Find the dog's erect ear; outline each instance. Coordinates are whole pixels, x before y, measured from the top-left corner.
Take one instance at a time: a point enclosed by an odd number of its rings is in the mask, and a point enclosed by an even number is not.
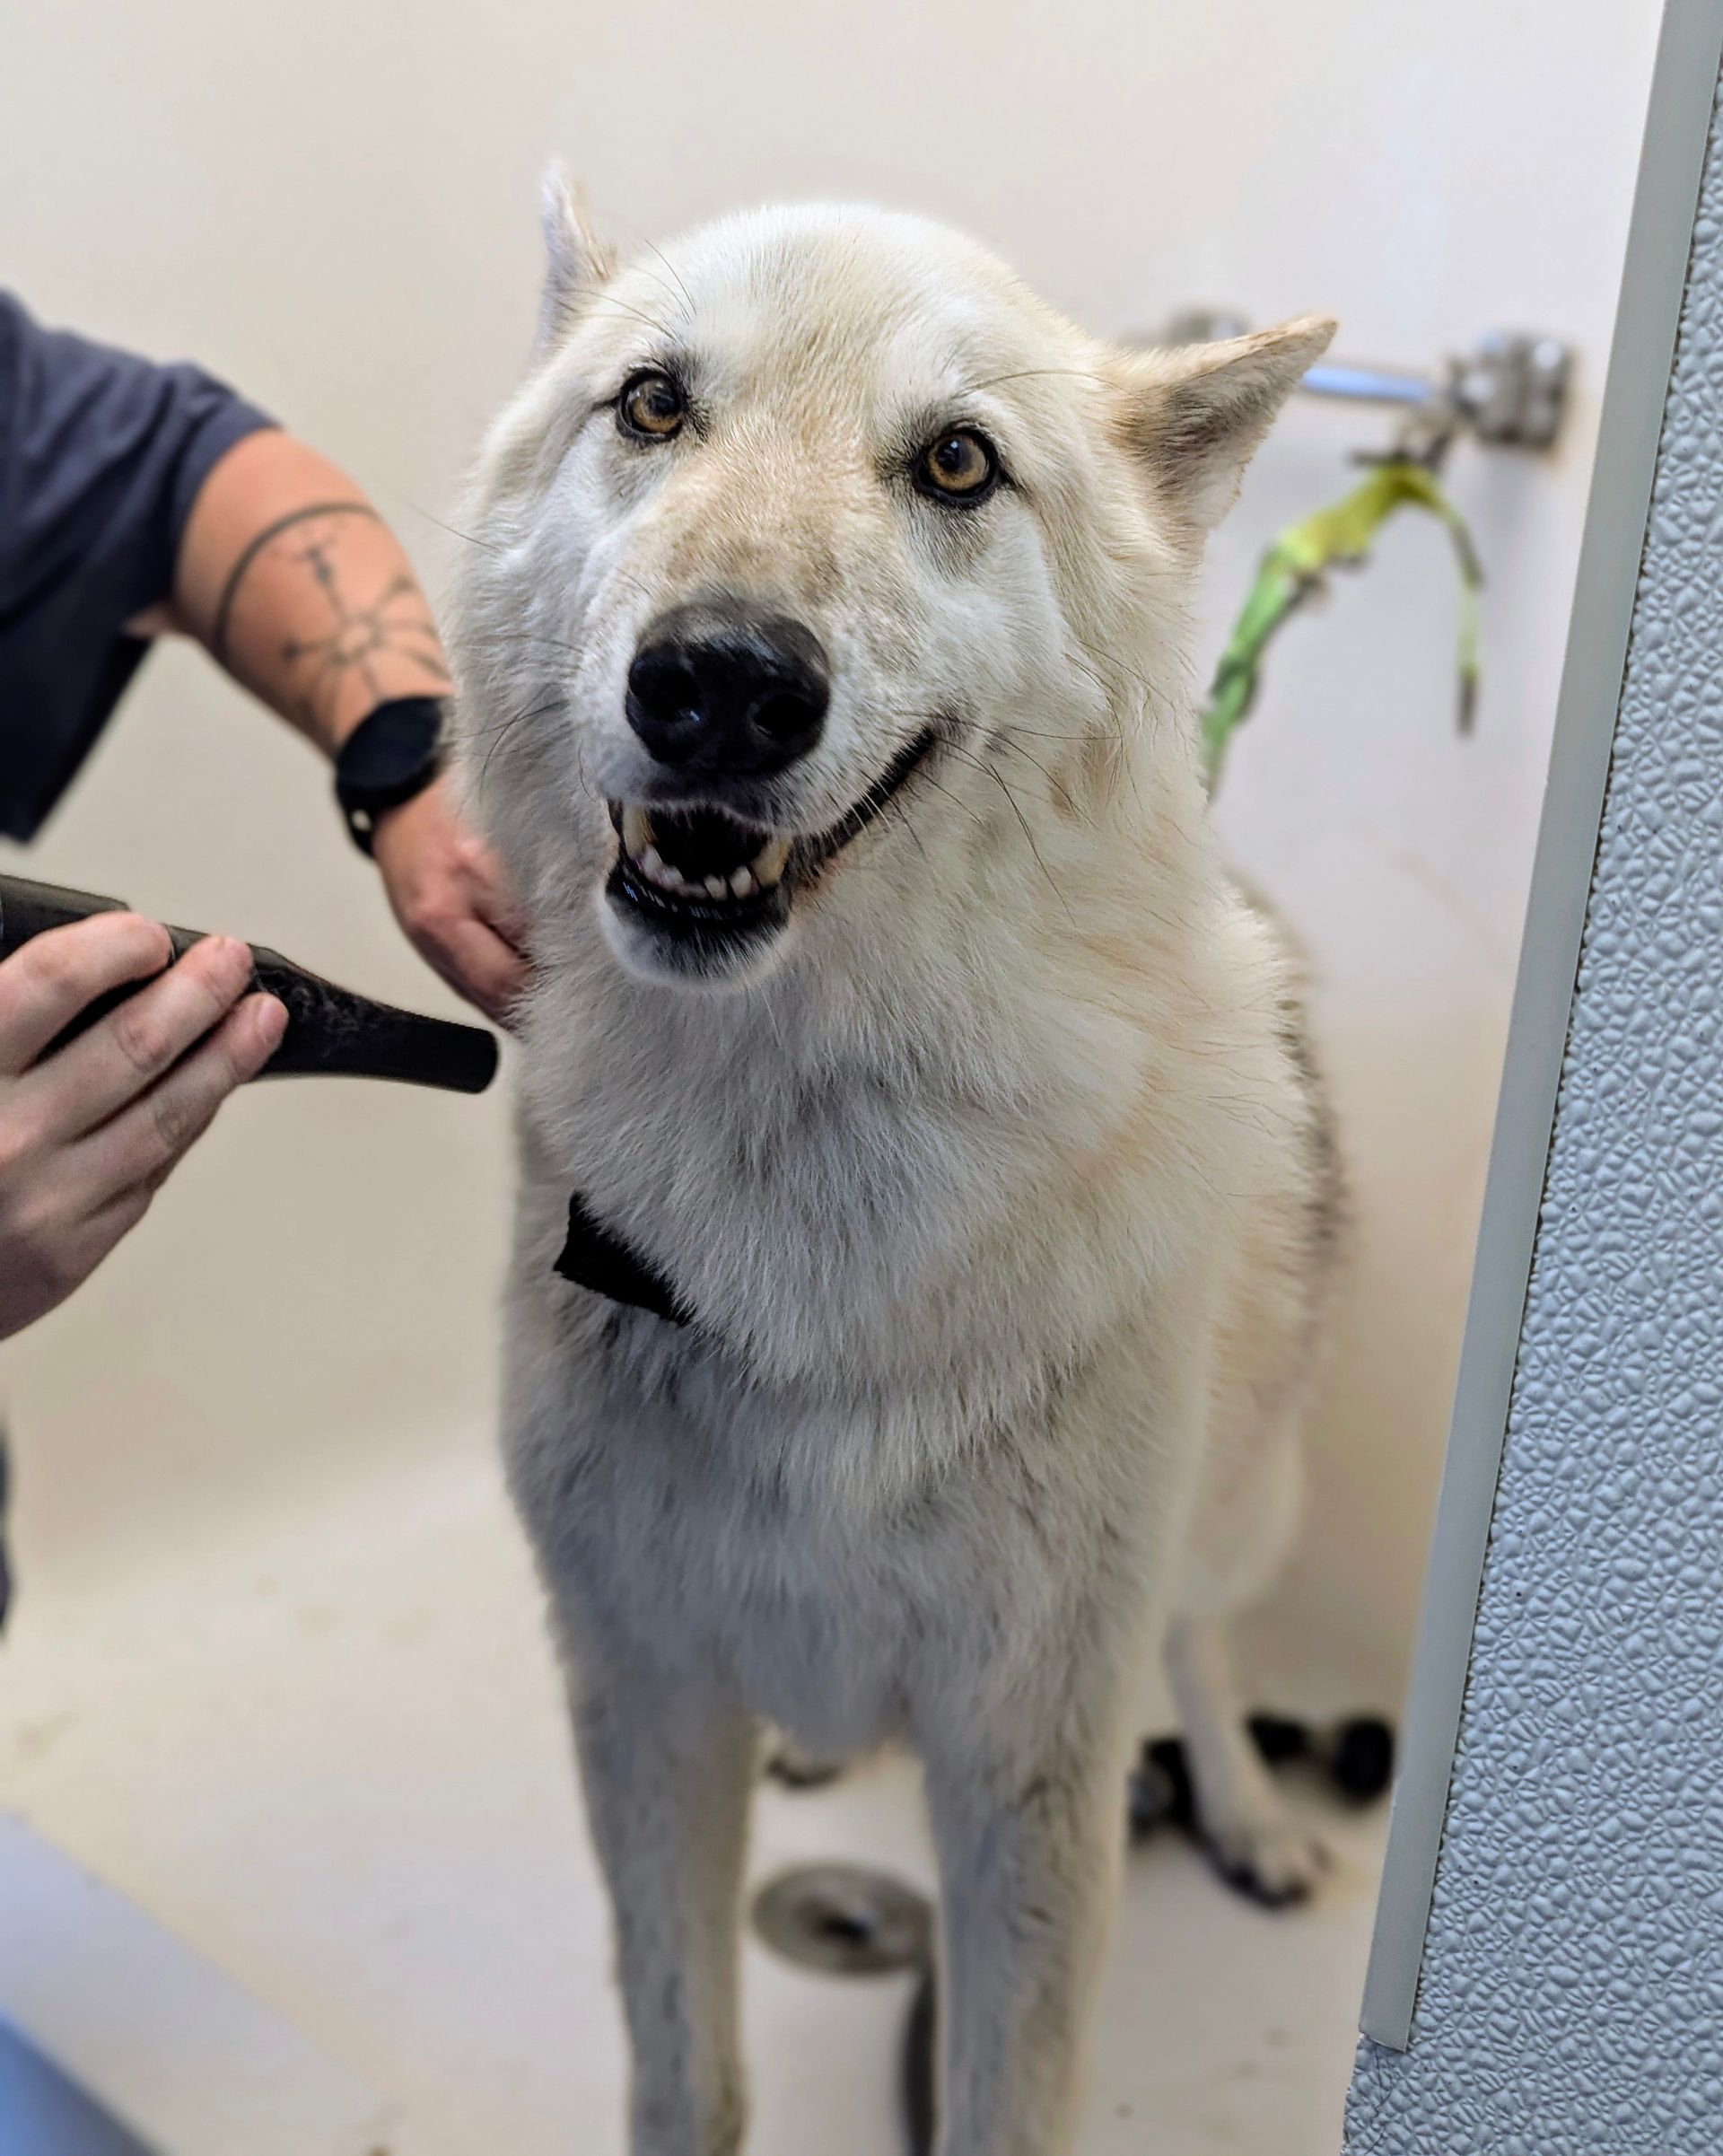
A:
[[[534,357],[543,358],[555,346],[583,301],[609,277],[615,267],[613,256],[594,236],[582,211],[577,196],[560,165],[553,163],[545,173],[540,188],[540,220],[547,250],[547,269],[539,311]]]
[[[1235,499],[1244,469],[1290,391],[1331,341],[1336,325],[1331,319],[1313,316],[1225,342],[1118,355],[1125,440],[1149,469],[1164,500],[1192,527],[1205,532],[1220,521]]]

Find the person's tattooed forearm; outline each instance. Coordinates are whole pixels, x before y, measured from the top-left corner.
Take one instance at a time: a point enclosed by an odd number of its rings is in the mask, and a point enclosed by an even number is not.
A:
[[[322,591],[328,610],[328,626],[319,634],[291,635],[281,646],[281,658],[291,667],[302,670],[300,696],[309,716],[327,718],[338,700],[346,675],[357,672],[374,704],[388,693],[377,670],[386,657],[409,661],[424,674],[427,686],[449,686],[437,635],[415,581],[406,572],[398,572],[369,604],[355,604],[347,594],[327,543],[308,538],[299,556]]]
[[[277,520],[246,547],[226,581],[211,639],[211,649],[318,738],[391,696],[446,691],[450,684],[433,621],[417,583],[373,511],[361,504],[325,503]]]
[[[209,641],[209,650],[218,663],[226,665],[233,610],[241,584],[262,552],[293,527],[317,518],[358,516],[378,523],[377,513],[363,503],[331,502],[309,505],[280,518],[259,532],[244,548],[228,574],[220,597]]]

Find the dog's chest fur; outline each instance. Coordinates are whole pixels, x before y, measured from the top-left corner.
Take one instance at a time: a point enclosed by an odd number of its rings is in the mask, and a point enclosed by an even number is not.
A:
[[[858,995],[846,966],[803,966],[793,987],[757,999],[669,998],[593,961],[558,968],[529,1022],[509,1421],[515,1486],[571,1622],[595,1652],[613,1639],[633,1658],[708,1670],[809,1745],[837,1749],[872,1740],[903,1718],[905,1671],[938,1664],[953,1682],[984,1640],[1006,1661],[1099,1586],[1097,1567],[1150,1573],[1190,1462],[1157,1456],[1141,1434],[1156,1384],[1152,1329],[1182,1292],[1193,1239],[1216,1240],[1219,1133],[1190,1046],[1019,968],[999,1004],[949,964],[932,985],[903,951],[877,999]],[[551,1269],[573,1188],[674,1286],[698,1317],[687,1331],[567,1284]]]

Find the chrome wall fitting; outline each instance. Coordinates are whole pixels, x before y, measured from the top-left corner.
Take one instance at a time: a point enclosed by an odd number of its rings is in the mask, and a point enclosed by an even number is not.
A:
[[[1484,336],[1468,355],[1450,358],[1432,375],[1323,359],[1307,372],[1300,386],[1308,394],[1401,409],[1420,434],[1448,434],[1458,430],[1491,445],[1546,451],[1556,443],[1564,417],[1573,358],[1571,348],[1549,336],[1496,330]],[[1242,336],[1251,327],[1243,317],[1225,310],[1186,310],[1170,320],[1159,336],[1133,335],[1124,341],[1137,346],[1172,346]]]

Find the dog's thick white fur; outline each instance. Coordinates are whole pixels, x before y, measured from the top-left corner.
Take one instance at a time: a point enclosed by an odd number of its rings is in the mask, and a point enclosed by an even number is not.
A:
[[[1329,1231],[1327,1152],[1282,952],[1217,858],[1196,755],[1185,609],[1203,541],[1282,399],[1332,332],[1320,320],[1195,351],[1124,355],[1080,333],[974,245],[912,217],[826,206],[739,215],[618,267],[552,180],[546,192],[550,272],[535,364],[483,452],[458,612],[459,706],[476,799],[526,905],[537,977],[522,1027],[521,1180],[506,1355],[506,1456],[564,1649],[590,1824],[610,1886],[634,2072],[635,2156],[717,2156],[739,2145],[745,2108],[735,2003],[739,1878],[757,1731],[769,1722],[820,1756],[903,1739],[923,1760],[942,1878],[941,2156],[1048,2156],[1071,2143],[1086,2009],[1113,1898],[1140,1659],[1164,1643],[1190,1742],[1205,1831],[1226,1865],[1273,1897],[1299,1891],[1314,1863],[1247,1747],[1225,1671],[1220,1618],[1273,1574],[1291,1520],[1296,1419],[1317,1340]],[[662,803],[677,788],[628,722],[628,670],[651,625],[692,598],[764,604],[808,626],[830,659],[830,707],[817,745],[746,797],[754,825],[793,836],[787,917],[757,936],[678,942],[615,894],[623,804]],[[571,1284],[553,1270],[575,1190],[693,1313],[687,1328]],[[1001,477],[974,505],[927,489],[923,448],[957,432],[993,447]],[[643,369],[684,400],[673,433],[642,435],[617,404]]]

